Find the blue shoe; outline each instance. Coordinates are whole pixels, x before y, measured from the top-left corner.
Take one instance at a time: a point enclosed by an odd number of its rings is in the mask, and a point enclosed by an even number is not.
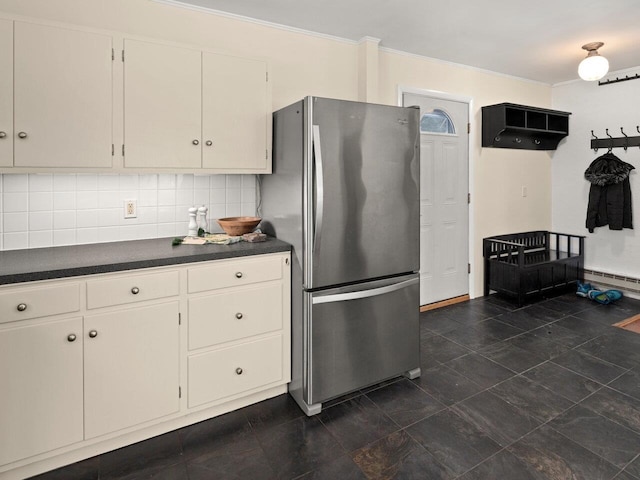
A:
[[[608,297],[611,302],[621,299],[623,295],[621,291],[613,289],[612,290],[608,290],[603,293]]]
[[[611,299],[603,292],[598,290],[591,290],[587,293],[587,297],[592,300],[596,301],[598,303],[605,305],[611,303]]]
[[[589,290],[590,291],[595,289],[594,288],[590,283],[585,283],[577,282],[577,288],[576,295],[587,298]]]

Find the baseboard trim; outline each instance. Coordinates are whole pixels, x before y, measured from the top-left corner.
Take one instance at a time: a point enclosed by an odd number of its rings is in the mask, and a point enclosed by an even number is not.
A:
[[[464,295],[433,303],[420,306],[420,312],[424,312],[444,307],[452,305],[470,300],[469,294]]]

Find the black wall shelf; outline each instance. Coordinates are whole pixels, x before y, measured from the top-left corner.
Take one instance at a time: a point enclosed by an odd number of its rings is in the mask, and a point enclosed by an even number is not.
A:
[[[482,147],[542,150],[555,150],[560,140],[569,134],[569,118],[570,112],[566,112],[508,103],[503,103],[482,107]]]

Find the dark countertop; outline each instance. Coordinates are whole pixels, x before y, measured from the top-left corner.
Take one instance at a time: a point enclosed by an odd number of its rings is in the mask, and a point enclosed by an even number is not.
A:
[[[167,238],[78,245],[7,251],[0,251],[0,284],[8,284],[128,270],[247,256],[290,251],[291,245],[269,236],[265,242],[252,243],[242,242],[230,245],[184,245],[172,246],[173,237]]]

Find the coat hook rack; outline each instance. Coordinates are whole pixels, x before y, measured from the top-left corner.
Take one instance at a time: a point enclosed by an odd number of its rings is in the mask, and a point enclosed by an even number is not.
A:
[[[606,148],[608,152],[611,152],[613,148],[623,148],[626,152],[629,147],[640,147],[640,135],[635,136],[630,136],[625,133],[623,127],[619,127],[623,136],[619,137],[612,137],[608,128],[605,129],[605,133],[608,138],[600,138],[595,135],[593,130],[591,130],[591,135],[592,137],[590,143],[591,148],[596,152],[601,148]],[[636,131],[640,134],[640,125],[636,125]]]
[[[601,86],[631,80],[640,79],[640,74],[636,74],[631,76],[627,75],[623,78],[616,77],[615,79],[609,80],[609,79],[602,81],[598,81],[598,85]]]

